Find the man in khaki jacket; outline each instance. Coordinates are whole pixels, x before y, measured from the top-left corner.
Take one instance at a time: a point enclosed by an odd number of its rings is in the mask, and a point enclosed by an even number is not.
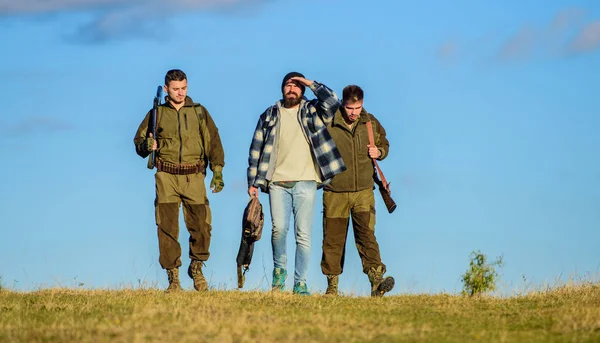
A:
[[[135,150],[143,159],[155,150],[157,171],[155,175],[156,189],[155,207],[160,256],[159,261],[163,269],[166,269],[169,282],[168,291],[180,290],[179,268],[182,264],[180,259],[181,249],[178,239],[179,233],[179,209],[182,203],[185,223],[190,235],[189,242],[189,255],[191,262],[187,272],[194,282],[194,288],[199,291],[208,290],[208,285],[202,271],[202,267],[209,257],[209,248],[211,236],[211,214],[205,185],[206,167],[210,167],[213,175],[210,187],[213,193],[220,192],[224,186],[222,172],[224,164],[224,153],[217,127],[206,108],[187,96],[187,76],[183,71],[175,69],[166,73],[164,90],[167,94],[165,103],[158,107],[156,123],[156,138],[148,132],[150,111],[140,125],[134,138]]]
[[[323,252],[321,264],[322,272],[326,275],[328,283],[326,294],[336,295],[338,291],[338,279],[343,270],[345,255],[345,248],[349,222],[351,216],[356,245],[362,262],[363,270],[370,280],[372,296],[381,296],[393,288],[395,282],[392,277],[383,277],[387,267],[381,261],[379,246],[374,233],[375,221],[374,178],[373,158],[381,160],[387,156],[389,148],[385,130],[376,118],[363,108],[364,91],[356,85],[344,87],[342,105],[336,113],[332,122],[328,124],[328,129],[346,164],[347,170],[334,176],[329,184],[324,187],[323,200],[323,223],[324,227]],[[375,146],[370,146],[367,125],[368,121],[372,122]]]

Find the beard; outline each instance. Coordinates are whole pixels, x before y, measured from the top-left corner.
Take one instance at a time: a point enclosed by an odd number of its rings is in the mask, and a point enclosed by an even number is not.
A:
[[[289,108],[297,106],[297,105],[301,103],[302,97],[297,95],[296,93],[290,93],[292,92],[285,94],[284,99],[284,107]]]
[[[182,97],[184,98],[180,100],[175,97],[167,96],[168,100],[173,103],[178,105],[185,102],[185,97]]]
[[[346,124],[350,125],[357,121],[360,117],[360,113],[351,115],[349,114],[348,113],[342,105],[341,108],[342,117],[344,120]]]

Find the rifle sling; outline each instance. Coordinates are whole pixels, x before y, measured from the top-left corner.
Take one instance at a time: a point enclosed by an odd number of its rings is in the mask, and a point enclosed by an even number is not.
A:
[[[384,175],[375,158],[372,158],[373,163],[385,190],[389,195],[391,192],[389,186],[389,184],[386,179]],[[372,122],[370,120],[366,122],[368,133],[369,142],[370,146],[375,147],[373,130],[372,126]]]

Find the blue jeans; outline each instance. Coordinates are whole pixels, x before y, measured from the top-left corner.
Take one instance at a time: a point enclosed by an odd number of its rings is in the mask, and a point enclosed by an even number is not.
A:
[[[272,183],[269,184],[269,195],[270,209],[272,221],[272,242],[274,267],[287,269],[286,241],[290,220],[290,216],[293,212],[294,220],[294,229],[296,244],[294,283],[302,282],[306,282],[307,277],[311,245],[311,239],[312,225],[316,196],[316,181],[299,181],[291,188],[287,188],[275,185]]]

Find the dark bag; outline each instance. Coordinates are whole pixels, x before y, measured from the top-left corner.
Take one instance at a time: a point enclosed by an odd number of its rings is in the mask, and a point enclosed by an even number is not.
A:
[[[264,220],[262,205],[257,197],[251,197],[244,211],[242,219],[242,234],[240,246],[236,260],[237,264],[238,288],[243,288],[245,280],[245,274],[248,269],[251,262],[255,242],[261,239]]]

